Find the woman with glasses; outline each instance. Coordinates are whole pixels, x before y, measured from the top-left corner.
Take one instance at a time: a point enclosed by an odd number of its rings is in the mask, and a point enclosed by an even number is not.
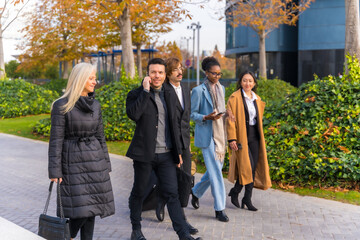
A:
[[[228,111],[235,117],[235,121],[227,120],[227,136],[230,148],[232,149],[232,155],[230,158],[230,162],[228,179],[232,182],[237,181],[229,194],[232,203],[238,208],[241,208],[237,197],[245,185],[245,193],[242,200],[241,209],[245,206],[251,211],[257,211],[257,208],[254,207],[251,201],[253,186],[265,190],[271,186],[263,129],[262,120],[265,104],[255,92],[257,83],[255,76],[252,72],[246,71],[240,75],[237,85],[238,90],[231,95],[227,104]]]
[[[225,212],[226,195],[222,171],[226,149],[225,120],[225,88],[220,84],[219,80],[222,76],[220,64],[214,57],[206,57],[202,63],[202,68],[205,72],[206,77],[203,84],[193,88],[191,98],[191,118],[196,122],[195,131],[195,146],[201,148],[205,164],[207,170],[201,179],[192,189],[192,205],[195,209],[199,209],[199,200],[210,186],[214,202],[215,216],[219,221],[228,222],[229,220]]]

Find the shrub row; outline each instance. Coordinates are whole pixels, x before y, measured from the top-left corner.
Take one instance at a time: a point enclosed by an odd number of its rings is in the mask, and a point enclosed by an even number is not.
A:
[[[14,80],[0,80],[0,118],[11,118],[15,117],[28,115],[45,113],[49,113],[51,104],[59,95],[55,92],[45,89],[41,87],[24,81],[25,80],[16,79]]]
[[[264,125],[271,176],[273,180],[289,184],[319,186],[338,186],[350,188],[356,188],[360,179],[360,89],[360,76],[357,76],[360,71],[358,61],[349,61],[350,74],[340,79],[330,76],[323,79],[315,78],[315,80],[301,86],[297,92],[291,95],[282,104],[270,106],[264,116]]]
[[[136,78],[134,79],[128,79],[124,77],[118,82],[112,82],[96,90],[96,99],[100,102],[102,109],[102,114],[104,127],[104,131],[106,139],[111,141],[118,140],[131,140],[135,129],[135,123],[127,117],[126,112],[126,101],[127,93],[131,90],[135,88],[139,85],[140,80]],[[34,126],[33,131],[34,133],[39,134],[46,136],[49,136],[50,132],[50,125],[51,123],[50,118],[41,120]]]

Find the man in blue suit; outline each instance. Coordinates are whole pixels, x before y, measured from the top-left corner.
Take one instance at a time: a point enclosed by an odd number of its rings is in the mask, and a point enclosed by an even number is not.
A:
[[[225,88],[218,82],[222,74],[219,62],[213,57],[206,57],[202,63],[202,68],[205,72],[206,76],[204,83],[193,89],[191,97],[191,118],[196,122],[195,131],[195,146],[201,148],[207,170],[201,179],[192,189],[192,204],[195,209],[199,208],[199,200],[210,185],[214,201],[215,216],[219,221],[226,222],[229,220],[225,213],[225,208],[226,196],[224,182],[222,174],[222,169],[226,152],[225,117]]]

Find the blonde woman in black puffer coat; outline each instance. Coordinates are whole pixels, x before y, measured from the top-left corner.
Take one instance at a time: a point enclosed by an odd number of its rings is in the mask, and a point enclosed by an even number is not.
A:
[[[70,75],[64,95],[55,101],[52,106],[51,115],[51,129],[49,145],[49,161],[48,170],[50,179],[55,182],[60,181],[61,185],[61,196],[65,217],[70,218],[70,228],[71,238],[75,238],[80,229],[81,234],[81,240],[92,240],[95,221],[95,216],[105,217],[114,214],[115,210],[113,193],[109,173],[111,170],[111,165],[105,140],[100,105],[98,101],[94,99],[94,88],[96,84],[96,72],[94,67],[88,63],[80,63],[75,66]]]

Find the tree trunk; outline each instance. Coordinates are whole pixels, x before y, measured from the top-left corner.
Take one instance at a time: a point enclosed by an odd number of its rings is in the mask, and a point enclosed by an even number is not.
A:
[[[345,36],[345,56],[348,54],[351,56],[356,56],[359,60],[360,56],[360,36],[359,9],[359,0],[345,0],[346,29]],[[345,57],[345,65],[346,67],[346,63],[347,62]],[[346,68],[345,68],[347,73],[347,66]]]
[[[264,32],[261,32],[257,35],[259,35],[259,75],[260,77],[265,79],[267,78],[266,69],[266,56],[265,41],[265,37],[266,37]]]
[[[69,75],[68,70],[69,70],[68,67],[68,63],[67,61],[63,61],[63,65],[64,69],[63,67],[62,78],[64,79],[68,79]]]
[[[122,63],[123,61],[125,71],[128,76],[132,78],[135,76],[135,66],[133,50],[131,31],[131,24],[129,10],[128,8],[124,8],[124,10],[122,16],[120,16],[119,22],[121,22],[120,30],[120,34],[122,49]]]
[[[141,48],[141,44],[136,44],[137,50],[137,67],[139,79],[140,77],[142,80],[143,75],[142,77],[142,60],[141,62],[142,57]]]
[[[5,76],[5,65],[4,56],[3,45],[2,30],[2,26],[0,22],[0,79],[4,78]]]

